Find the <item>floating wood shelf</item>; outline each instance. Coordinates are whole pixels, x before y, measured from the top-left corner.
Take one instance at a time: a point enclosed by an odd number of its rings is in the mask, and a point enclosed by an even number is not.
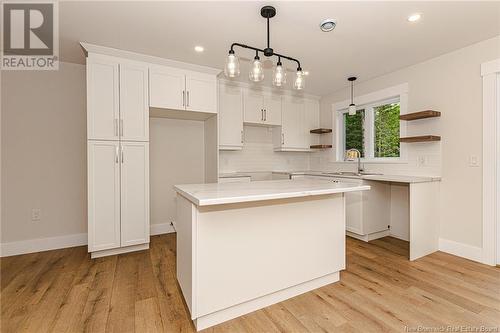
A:
[[[425,135],[423,136],[405,137],[400,138],[400,142],[409,143],[421,142],[425,142],[440,141],[441,139],[441,137],[439,136],[429,135]]]
[[[310,148],[313,149],[323,149],[332,148],[332,145],[311,145]]]
[[[310,130],[310,133],[316,134],[320,134],[331,133],[332,131],[332,129],[326,128],[320,128],[316,129]]]
[[[417,112],[401,115],[399,116],[400,120],[404,120],[408,121],[428,118],[439,117],[441,116],[441,112],[432,110],[427,110],[423,111]]]

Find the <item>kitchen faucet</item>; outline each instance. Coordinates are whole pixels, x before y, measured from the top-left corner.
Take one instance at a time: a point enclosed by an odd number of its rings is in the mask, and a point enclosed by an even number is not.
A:
[[[350,148],[352,149],[347,150],[345,154],[345,160],[348,161],[354,161],[356,156],[358,161],[357,172],[358,175],[362,173],[364,170],[361,166],[361,161],[360,163],[361,155],[361,154],[359,150],[354,148]]]

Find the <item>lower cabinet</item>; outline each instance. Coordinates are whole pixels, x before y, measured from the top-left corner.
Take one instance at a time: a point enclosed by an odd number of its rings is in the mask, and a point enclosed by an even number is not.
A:
[[[149,243],[149,142],[92,141],[88,141],[88,248],[93,257],[107,254],[98,251],[103,251],[124,248],[135,245],[143,245]]]
[[[391,204],[391,189],[390,184],[378,181],[373,181],[357,179],[343,178],[332,178],[340,182],[349,182],[361,185],[368,185],[372,188],[368,191],[349,192],[345,193],[346,203],[346,230],[348,235],[362,240],[367,241],[382,237],[387,236],[389,232]]]

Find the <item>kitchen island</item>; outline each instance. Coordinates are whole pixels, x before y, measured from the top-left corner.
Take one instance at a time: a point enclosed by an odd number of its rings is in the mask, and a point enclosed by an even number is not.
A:
[[[339,271],[345,268],[345,207],[344,194],[348,192],[370,190],[369,186],[333,182],[327,180],[301,179],[236,183],[194,184],[174,186],[177,196],[177,218],[175,224],[177,232],[177,278],[196,328],[200,330],[339,280]]]

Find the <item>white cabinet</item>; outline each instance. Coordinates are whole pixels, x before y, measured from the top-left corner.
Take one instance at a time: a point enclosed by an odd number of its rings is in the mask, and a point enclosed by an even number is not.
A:
[[[92,55],[87,60],[87,127],[89,140],[116,140],[147,141],[149,137],[148,77],[147,66],[141,63],[126,61],[111,57],[96,55]]]
[[[350,236],[367,241],[388,235],[389,232],[391,204],[391,185],[388,183],[358,179],[344,178],[332,178],[341,182],[353,183],[361,185],[367,185],[372,188],[368,191],[361,191],[345,193],[346,203],[346,230]]]
[[[241,150],[243,146],[243,104],[242,89],[239,87],[220,84],[219,87],[219,109],[218,113],[219,121],[219,150]]]
[[[97,57],[87,58],[87,125],[88,139],[105,140],[117,140],[119,136],[118,121],[119,123],[119,65],[117,61],[109,58],[96,56]]]
[[[185,77],[186,103],[186,110],[191,111],[196,111],[210,113],[217,113],[217,89],[215,76],[201,73],[191,72],[187,72]]]
[[[122,142],[120,149],[120,157],[121,169],[120,173],[121,187],[121,246],[130,246],[149,242],[149,143],[137,142]]]
[[[88,152],[88,220],[88,244],[89,252],[104,250],[120,247],[120,176],[119,145],[119,141],[89,141],[87,146]]]
[[[215,75],[194,72],[181,69],[161,66],[151,66],[149,74],[150,78],[150,93],[149,106],[159,108],[202,112],[209,113],[217,113],[216,87],[217,83]]]
[[[244,121],[245,123],[262,125],[277,126],[281,125],[281,96],[269,93],[266,93],[246,88],[244,96]]]
[[[320,111],[319,100],[305,99],[305,109],[307,120],[307,124],[308,126],[306,135],[308,140],[308,146],[320,144],[320,136],[316,134],[310,134],[310,130],[316,129],[320,127]]]
[[[304,99],[296,97],[287,97],[289,96],[283,98],[282,103],[282,125],[280,128],[273,131],[274,146],[275,150],[286,151],[309,151],[309,142],[308,135],[309,131],[308,126],[308,120],[306,116]]]
[[[120,100],[120,122],[119,124],[121,140],[136,141],[149,141],[149,115],[148,92],[148,68],[144,64],[128,63],[120,63],[120,86]]]

